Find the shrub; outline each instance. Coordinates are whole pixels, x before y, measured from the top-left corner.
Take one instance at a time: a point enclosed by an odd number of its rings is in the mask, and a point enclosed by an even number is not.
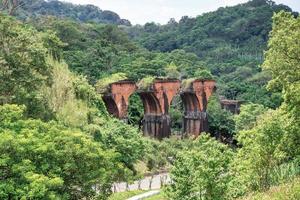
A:
[[[213,76],[210,71],[206,70],[197,70],[195,73],[194,77],[198,78],[196,79],[208,80],[212,80],[213,78]]]
[[[138,88],[141,90],[146,90],[150,89],[150,88],[152,85],[155,79],[155,78],[151,76],[148,76],[144,78],[138,82]]]
[[[0,128],[0,199],[77,199],[90,198],[96,196],[103,199],[107,197],[111,192],[111,185],[117,174],[118,164],[112,162],[117,155],[109,150],[103,150],[100,144],[92,140],[92,138],[77,130],[68,129],[54,122],[45,123],[38,120],[22,120],[20,111],[22,107],[18,108],[13,105],[0,106],[0,111],[4,113],[6,125]],[[96,192],[93,188],[97,188],[98,194]],[[8,116],[17,116],[12,118]]]
[[[126,80],[127,78],[126,74],[124,73],[115,73],[110,76],[103,78],[97,81],[96,85],[95,86],[98,93],[102,93],[107,92],[108,88],[111,83],[117,82],[122,80]]]
[[[242,195],[248,192],[259,190],[267,190],[271,185],[280,183],[283,180],[288,179],[299,171],[299,166],[295,170],[294,166],[298,166],[291,163],[282,165],[284,163],[290,160],[298,158],[299,160],[299,148],[296,147],[299,140],[299,135],[297,129],[299,132],[298,124],[294,123],[293,118],[281,109],[274,111],[268,111],[259,118],[255,127],[249,130],[240,131],[237,135],[237,139],[241,146],[236,155],[231,169],[235,180],[232,185],[232,189],[231,191],[233,196],[237,196]]]
[[[189,79],[184,79],[181,84],[181,88],[184,90],[187,90],[192,87],[192,84],[194,80],[195,82],[195,78],[191,78]]]
[[[227,186],[230,180],[229,169],[229,164],[232,158],[232,152],[228,147],[205,134],[204,134],[194,141],[193,147],[178,154],[170,175],[173,182],[166,188],[166,194],[170,199],[179,200],[193,200],[212,199],[216,200],[221,199],[225,199],[225,195],[227,190]]]

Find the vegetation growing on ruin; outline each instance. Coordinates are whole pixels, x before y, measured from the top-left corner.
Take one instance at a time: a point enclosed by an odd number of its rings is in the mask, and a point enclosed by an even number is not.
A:
[[[148,76],[144,78],[139,81],[137,85],[138,87],[138,89],[143,90],[150,90],[153,83],[154,83],[155,79],[155,77],[149,76]]]
[[[125,73],[115,73],[117,74],[113,74],[109,76],[98,80],[95,86],[96,89],[98,93],[102,94],[103,93],[108,91],[110,84],[116,82],[124,80],[128,79],[127,78],[127,77]]]

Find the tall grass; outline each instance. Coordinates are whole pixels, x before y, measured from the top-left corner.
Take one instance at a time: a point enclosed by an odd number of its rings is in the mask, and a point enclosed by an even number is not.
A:
[[[282,183],[287,182],[295,178],[295,177],[300,175],[300,165],[299,161],[295,160],[290,162],[282,164],[273,168],[269,174],[269,185],[274,186],[272,185],[277,185]]]

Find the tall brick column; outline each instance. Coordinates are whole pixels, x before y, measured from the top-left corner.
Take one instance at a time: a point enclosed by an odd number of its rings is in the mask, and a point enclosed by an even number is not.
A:
[[[180,80],[169,79],[171,80],[156,79],[151,87],[147,90],[139,90],[138,92],[143,102],[144,108],[143,129],[144,135],[160,139],[170,136],[171,130],[171,120],[169,114],[169,109],[171,102],[173,98],[178,92],[180,88]]]
[[[207,103],[209,98],[215,90],[215,80],[203,80],[197,79],[191,83],[190,87],[181,90],[181,97],[183,102],[184,108],[183,127],[183,131],[185,135],[192,135],[198,137],[200,133],[208,131],[208,121],[206,109],[207,109]]]
[[[109,113],[117,118],[127,120],[128,103],[130,95],[134,93],[137,88],[135,83],[136,82],[124,80],[126,81],[121,81],[110,84],[109,89],[109,91],[102,96],[104,102],[106,106]]]

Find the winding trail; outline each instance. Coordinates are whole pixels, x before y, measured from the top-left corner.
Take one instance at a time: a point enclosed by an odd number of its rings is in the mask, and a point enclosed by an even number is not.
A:
[[[135,196],[127,199],[128,200],[140,200],[156,195],[160,193],[160,190],[154,190],[138,195]]]

